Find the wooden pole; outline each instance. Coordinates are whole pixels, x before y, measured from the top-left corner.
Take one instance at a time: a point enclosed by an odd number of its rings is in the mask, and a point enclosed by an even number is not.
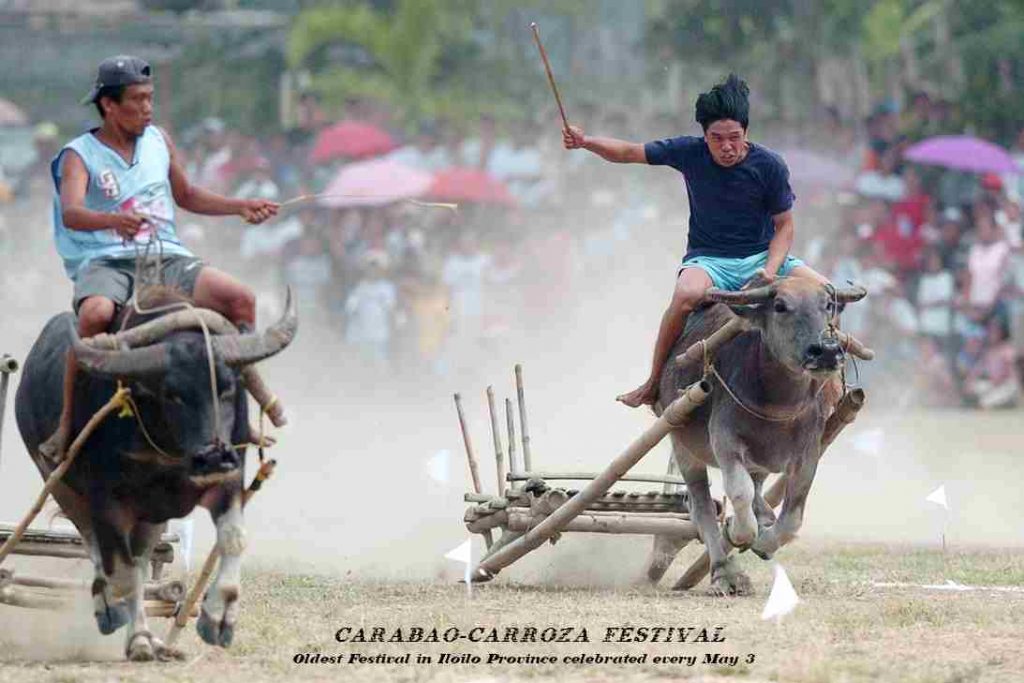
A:
[[[5,410],[10,374],[18,370],[18,364],[17,360],[6,354],[0,355],[0,447],[2,447],[2,436]]]
[[[513,473],[509,475],[509,480],[526,480],[535,478],[553,481],[562,480],[583,481],[592,480],[601,474],[594,472],[574,472],[564,473],[527,471],[519,473]],[[685,480],[680,476],[637,474],[623,476],[619,481],[625,481],[685,485]]]
[[[865,400],[865,392],[861,389],[854,389],[845,395],[827,421],[822,435],[820,457],[843,429],[854,421]],[[699,583],[710,571],[709,553],[705,550],[698,559],[694,561],[673,586],[673,590],[687,590]],[[765,502],[774,509],[783,501],[787,479],[784,474],[775,481],[764,495]]]
[[[603,496],[608,489],[674,428],[683,423],[689,414],[705,400],[711,389],[706,382],[701,381],[692,385],[678,398],[671,403],[653,425],[623,451],[602,473],[575,496],[536,526],[508,545],[482,560],[473,571],[473,580],[489,580],[499,571],[539,546],[563,529],[567,523],[575,518],[592,503]]]
[[[486,392],[491,423],[495,454],[497,479],[498,485],[498,494],[503,495],[506,486],[504,454],[503,449],[498,421],[498,416],[495,404],[493,386],[488,386]]]
[[[520,471],[516,463],[515,431],[514,418],[511,400],[507,398],[505,400],[505,408],[507,427],[507,435],[509,447],[508,459],[510,474],[510,479]]]
[[[131,393],[127,388],[120,388],[103,407],[92,416],[73,442],[62,462],[50,475],[32,507],[0,548],[0,564],[10,554],[21,539],[28,527],[41,510],[48,496],[74,462],[78,454],[85,442],[96,428],[113,412],[122,408],[125,397]]]
[[[721,346],[740,334],[745,328],[745,322],[737,316],[731,319],[705,339],[690,346],[681,354],[677,355],[675,360],[678,365],[685,365],[689,363],[702,361],[705,354],[710,358]]]
[[[482,494],[482,487],[477,464],[467,426],[461,401],[461,397],[459,393],[455,393],[454,398],[468,462],[474,490],[478,494]]]
[[[471,476],[475,493],[482,496],[482,487],[477,460],[475,457],[463,410],[460,394],[455,393],[454,398]],[[488,530],[484,535],[485,544],[489,550],[493,544],[493,534]]]
[[[189,618],[198,614],[197,603],[211,577],[220,557],[220,550],[216,543],[209,553],[197,578],[180,609],[166,616],[174,616],[174,621],[168,631],[165,641],[168,646],[173,645],[188,622]],[[271,476],[276,465],[276,460],[268,460],[262,463],[253,480],[242,495],[242,509],[262,486],[264,481]]]
[[[523,377],[522,368],[521,364],[515,364],[515,374],[519,412],[523,455],[523,465],[525,471],[532,471],[532,460],[530,446],[530,438],[528,428]]]

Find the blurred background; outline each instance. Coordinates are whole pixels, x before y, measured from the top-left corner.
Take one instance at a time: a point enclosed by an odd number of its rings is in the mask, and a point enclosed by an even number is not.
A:
[[[640,141],[701,132],[693,120],[694,97],[734,70],[752,87],[751,139],[784,154],[797,196],[797,254],[839,283],[859,282],[871,290],[870,303],[849,308],[845,326],[884,354],[858,370],[895,405],[996,408],[1017,405],[1024,329],[1020,204],[1024,155],[1024,6],[1014,0],[645,0],[359,0],[328,2],[290,0],[0,0],[0,234],[0,277],[12,345],[27,344],[38,331],[41,303],[50,311],[65,308],[71,292],[52,251],[48,162],[66,141],[97,124],[93,108],[78,105],[100,60],[112,53],[135,53],[155,65],[157,121],[174,135],[193,181],[222,193],[286,201],[281,217],[259,228],[180,214],[179,234],[198,254],[256,287],[264,322],[280,308],[285,282],[295,288],[321,360],[352,375],[415,381],[454,378],[488,360],[523,357],[523,348],[551,349],[582,324],[591,346],[620,343],[610,327],[630,328],[619,390],[633,387],[645,374],[659,313],[667,300],[685,239],[687,210],[680,177],[670,170],[616,167],[584,152],[561,149],[560,122],[527,26],[537,20],[572,122],[589,132]]]
[[[268,363],[267,378],[288,407],[293,427],[276,451],[283,465],[270,494],[248,513],[258,555],[295,561],[310,557],[377,576],[429,572],[461,538],[465,465],[450,395],[461,390],[490,491],[489,421],[482,389],[493,382],[500,398],[512,395],[512,364],[524,362],[535,462],[548,469],[599,469],[652,419],[612,401],[648,376],[651,348],[685,248],[688,211],[682,179],[673,169],[611,165],[586,152],[562,149],[561,122],[528,26],[537,21],[571,121],[590,133],[638,141],[702,132],[693,119],[695,97],[735,70],[752,88],[750,139],[784,154],[796,194],[797,254],[838,283],[863,283],[872,295],[844,313],[844,326],[879,351],[877,360],[850,369],[847,378],[868,388],[869,404],[820,470],[806,530],[810,535],[937,542],[941,523],[951,543],[1020,543],[1020,369],[1024,338],[1024,258],[1020,207],[1024,161],[1024,8],[1018,0],[516,0],[363,0],[339,3],[286,0],[0,0],[0,351],[23,358],[47,318],[69,307],[72,290],[53,248],[48,162],[65,142],[98,124],[93,108],[78,105],[104,56],[134,52],[155,66],[157,122],[173,134],[193,181],[223,193],[284,201],[280,217],[260,227],[178,213],[178,233],[197,254],[256,288],[261,325],[280,313],[286,283],[299,295],[302,330],[291,350]],[[0,517],[14,519],[24,511],[39,485],[7,412]],[[924,496],[945,481],[955,513],[938,522]],[[382,491],[415,505],[383,511]],[[665,446],[644,469],[661,473],[668,454]],[[647,542],[634,538],[639,564]]]

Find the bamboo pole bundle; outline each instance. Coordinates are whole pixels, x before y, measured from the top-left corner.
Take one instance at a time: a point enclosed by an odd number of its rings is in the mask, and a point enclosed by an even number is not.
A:
[[[690,413],[705,400],[711,388],[704,382],[697,382],[670,404],[652,425],[577,495],[521,537],[481,561],[473,571],[474,580],[489,580],[500,570],[536,548],[563,529],[567,523],[576,517],[592,503],[599,498],[634,465],[672,430],[684,421]]]

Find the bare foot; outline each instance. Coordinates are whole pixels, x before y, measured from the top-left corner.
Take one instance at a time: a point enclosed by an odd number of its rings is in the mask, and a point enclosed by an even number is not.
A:
[[[642,405],[653,405],[657,399],[658,392],[656,383],[649,380],[633,391],[617,396],[616,400],[630,407],[636,408]]]

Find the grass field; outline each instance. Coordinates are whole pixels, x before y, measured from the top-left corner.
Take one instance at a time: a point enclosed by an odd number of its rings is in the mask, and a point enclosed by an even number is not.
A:
[[[761,621],[760,614],[771,580],[770,565],[745,555],[742,560],[760,591],[754,598],[716,599],[697,591],[682,594],[647,586],[604,588],[518,582],[512,569],[491,585],[476,587],[469,599],[463,586],[444,580],[425,582],[373,582],[329,575],[283,573],[258,567],[247,573],[241,626],[231,651],[213,650],[200,642],[191,628],[181,642],[189,658],[182,664],[133,665],[119,661],[123,636],[94,636],[87,606],[70,617],[0,610],[0,681],[214,681],[228,683],[294,679],[376,681],[653,681],[674,678],[725,681],[786,681],[818,683],[846,681],[955,682],[1024,680],[1024,592],[988,590],[949,592],[908,586],[880,587],[873,584],[941,584],[949,580],[972,586],[1024,586],[1024,550],[949,550],[892,545],[800,544],[788,549],[782,558],[802,603],[780,623]],[[333,638],[340,627],[397,629],[458,627],[463,634],[474,628],[572,627],[575,639],[585,627],[590,643],[339,643]],[[625,626],[720,628],[720,643],[605,643],[605,628]],[[294,664],[294,654],[318,652],[328,655],[430,656],[431,664]],[[647,653],[645,664],[567,664],[562,658],[587,654],[640,656]],[[485,664],[491,652],[506,656],[556,656],[557,664]],[[480,656],[481,664],[439,664],[441,653]],[[713,653],[738,657],[737,665],[703,663]],[[659,657],[696,657],[694,665],[653,663]],[[668,585],[683,565],[680,561],[664,582]],[[167,626],[157,621],[158,634]]]

